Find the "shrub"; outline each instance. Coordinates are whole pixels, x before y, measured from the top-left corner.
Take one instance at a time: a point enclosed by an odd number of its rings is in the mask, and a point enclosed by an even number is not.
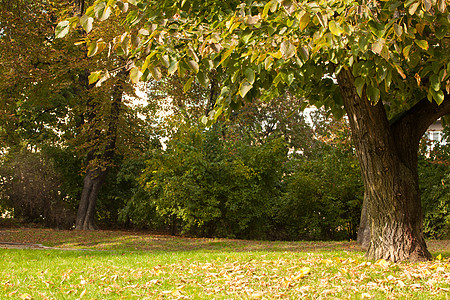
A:
[[[63,200],[64,194],[61,188],[61,176],[55,169],[54,165],[50,159],[42,153],[34,153],[26,151],[16,153],[12,153],[0,168],[0,178],[2,182],[1,197],[4,206],[13,212],[13,216],[27,222],[35,222],[42,223],[48,226],[54,226],[62,228],[70,228],[74,220],[74,213]]]

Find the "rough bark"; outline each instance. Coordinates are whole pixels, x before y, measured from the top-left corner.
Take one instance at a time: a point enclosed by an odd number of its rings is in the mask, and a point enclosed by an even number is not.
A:
[[[420,139],[430,124],[450,110],[450,99],[446,99],[444,103],[439,106],[425,100],[418,103],[390,125],[382,101],[375,104],[370,103],[364,93],[359,97],[354,86],[354,79],[350,71],[343,70],[336,76],[344,99],[344,104],[352,131],[352,136],[360,164],[365,190],[365,194],[359,240],[363,245],[367,246],[367,259],[384,259],[392,261],[400,261],[407,260],[412,261],[429,260],[431,256],[427,249],[423,235],[422,214],[418,183],[417,160],[417,153]]]
[[[369,246],[370,238],[370,233],[369,222],[367,212],[367,204],[366,200],[368,197],[365,193],[362,207],[360,223],[359,228],[357,234],[357,243],[363,248],[367,250]]]

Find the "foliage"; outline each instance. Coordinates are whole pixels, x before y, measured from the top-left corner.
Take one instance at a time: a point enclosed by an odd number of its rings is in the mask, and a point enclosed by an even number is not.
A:
[[[313,116],[316,140],[306,154],[298,155],[291,160],[287,175],[283,182],[286,192],[280,202],[276,218],[279,226],[284,227],[289,238],[306,240],[349,239],[355,239],[358,228],[363,195],[363,187],[358,163],[353,151],[353,147],[349,139],[349,128],[345,121],[337,121],[332,118],[328,118],[318,110]]]
[[[59,17],[71,17],[79,12],[72,1],[20,1],[0,1],[0,72],[0,135],[1,151],[20,151],[25,148],[31,148],[37,152],[45,152],[50,156],[61,175],[62,188],[67,194],[66,201],[71,208],[77,208],[81,195],[83,176],[87,168],[112,167],[113,161],[107,158],[111,153],[132,157],[139,156],[148,145],[149,135],[153,134],[146,121],[141,118],[144,113],[138,108],[129,106],[130,96],[134,96],[134,89],[128,80],[122,80],[119,75],[127,63],[115,55],[98,55],[94,58],[85,56],[86,37],[82,30],[78,31],[68,40],[55,39],[55,31],[56,22]],[[109,69],[114,78],[106,82],[96,79],[95,89],[90,74],[92,68]],[[102,27],[92,31],[89,38],[94,38],[96,34],[115,35],[121,27],[118,23],[106,24]],[[100,208],[105,208],[103,214],[108,215],[114,210],[113,201],[99,202]],[[116,190],[111,190],[104,198],[112,198]],[[117,200],[116,213],[120,204]],[[117,213],[108,219],[117,217]],[[106,220],[106,216],[101,216],[102,220]]]
[[[159,228],[162,220],[170,226],[173,234],[178,230],[197,236],[225,236],[279,239],[342,239],[355,238],[361,208],[362,186],[357,163],[349,139],[349,131],[346,124],[326,117],[323,112],[316,112],[313,117],[314,125],[308,125],[300,112],[288,103],[295,103],[294,99],[280,98],[261,107],[251,102],[238,113],[232,115],[226,126],[221,122],[208,129],[188,123],[178,123],[177,130],[166,143],[166,149],[149,153],[146,170],[140,179],[148,194],[139,193],[139,198],[131,198],[121,213],[122,220],[151,228]],[[287,145],[292,154],[288,156]]]
[[[108,19],[113,11],[126,13],[125,23],[130,27],[110,43],[119,53],[132,58],[135,65],[130,75],[135,80],[161,79],[162,75],[161,67],[169,74],[189,75],[186,90],[194,80],[207,87],[207,73],[212,70],[230,75],[221,82],[221,91],[216,103],[215,113],[209,116],[210,121],[218,116],[225,109],[238,107],[244,98],[249,100],[261,97],[273,98],[282,94],[287,90],[305,95],[308,101],[318,106],[326,106],[339,116],[343,115],[341,94],[332,77],[344,69],[351,70],[356,79],[354,84],[360,97],[364,94],[374,103],[382,99],[391,99],[385,104],[391,107],[390,117],[409,108],[425,97],[440,104],[444,101],[444,91],[449,89],[450,65],[448,59],[448,41],[450,22],[448,18],[448,5],[445,0],[433,1],[387,1],[377,2],[345,1],[284,1],[280,0],[262,1],[202,1],[136,1],[130,2],[97,0],[86,12],[86,17],[103,21]],[[83,26],[83,19],[62,21],[58,26],[65,36],[79,21]],[[98,42],[92,41],[89,47],[94,47]]]
[[[35,243],[59,247],[55,249],[0,249],[0,254],[4,259],[0,274],[0,280],[4,285],[0,292],[0,298],[35,299],[48,298],[115,299],[122,297],[128,299],[180,298],[199,299],[238,299],[313,298],[319,296],[326,298],[376,299],[395,298],[428,299],[446,299],[450,285],[449,279],[450,267],[448,253],[431,262],[393,264],[382,260],[369,262],[363,258],[363,254],[354,242],[273,242],[215,239],[190,239],[148,234],[141,232],[102,231],[94,232],[41,230],[13,230],[3,231],[0,240],[5,241]],[[441,251],[448,251],[448,244],[442,243],[433,252],[438,258]],[[89,249],[95,251],[80,251],[80,249]],[[79,251],[67,250],[75,248]]]
[[[424,146],[419,161],[419,180],[422,198],[421,196],[424,213],[424,232],[426,236],[430,238],[447,239],[450,237],[450,190],[449,186],[450,180],[449,162],[450,152],[450,144],[440,145],[435,145],[430,153],[428,150],[427,141],[423,140]],[[445,131],[448,142],[448,127],[446,127]]]
[[[154,154],[147,162],[147,168],[140,180],[150,193],[152,205],[161,216],[172,222],[172,226],[177,226],[173,222],[178,222],[183,232],[205,236],[224,236],[257,237],[262,235],[266,228],[272,202],[276,199],[279,192],[276,187],[281,179],[282,164],[286,159],[286,149],[282,139],[270,139],[259,145],[250,145],[248,141],[234,140],[230,137],[223,138],[222,128],[215,127],[206,131],[196,127],[189,127],[180,132],[178,137],[168,142],[167,149]]]
[[[66,194],[62,188],[62,177],[57,171],[53,163],[49,158],[42,154],[25,151],[17,153],[11,153],[8,158],[0,167],[0,175],[1,183],[0,198],[6,208],[12,210],[14,217],[29,222],[41,222],[49,226],[53,226],[63,228],[69,228],[73,225],[74,215],[65,201]]]

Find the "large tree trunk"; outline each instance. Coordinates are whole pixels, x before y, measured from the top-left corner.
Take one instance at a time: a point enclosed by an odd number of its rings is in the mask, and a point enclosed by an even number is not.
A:
[[[384,259],[392,261],[418,261],[431,259],[431,255],[427,249],[423,234],[422,213],[418,182],[417,161],[417,155],[420,139],[423,134],[432,122],[450,110],[448,102],[439,106],[426,100],[421,101],[395,121],[390,124],[387,118],[384,106],[381,100],[376,104],[370,103],[364,93],[359,97],[354,86],[354,79],[350,70],[343,70],[336,76],[344,99],[344,104],[348,117],[365,187],[365,194],[359,240],[367,249],[366,257],[370,259]]]
[[[367,200],[366,200],[368,197],[365,193],[362,208],[360,222],[359,228],[357,234],[357,243],[367,250],[369,246],[370,238],[370,229],[368,220],[367,209]]]

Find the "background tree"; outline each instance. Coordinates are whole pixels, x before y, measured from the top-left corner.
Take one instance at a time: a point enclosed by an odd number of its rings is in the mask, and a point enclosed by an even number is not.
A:
[[[70,17],[82,13],[78,10],[84,6],[84,0],[73,3],[66,1],[47,1],[33,2],[24,1],[1,1],[0,25],[2,29],[0,39],[2,80],[0,84],[1,110],[0,136],[5,152],[20,154],[25,149],[31,149],[35,152],[44,152],[52,148],[47,154],[55,155],[55,167],[60,169],[64,176],[63,184],[70,192],[66,202],[70,203],[69,207],[80,207],[77,219],[77,229],[92,229],[96,227],[94,220],[96,216],[95,204],[101,186],[106,177],[107,170],[114,166],[114,155],[127,153],[130,158],[135,157],[149,142],[151,132],[143,126],[146,122],[138,117],[138,111],[129,107],[130,98],[125,99],[125,95],[135,95],[128,77],[119,75],[125,73],[126,61],[115,55],[98,55],[94,58],[90,57],[105,46],[99,40],[97,47],[86,53],[86,38],[81,26],[69,40],[55,39],[55,25],[61,15]],[[98,86],[95,90],[89,70],[107,68],[117,77],[101,85],[100,81],[94,79]],[[91,38],[100,32],[109,32],[113,37],[119,29],[116,24],[91,31]],[[78,169],[69,168],[71,158],[76,158]],[[84,174],[84,188],[79,173]],[[65,167],[61,157],[67,158]]]

